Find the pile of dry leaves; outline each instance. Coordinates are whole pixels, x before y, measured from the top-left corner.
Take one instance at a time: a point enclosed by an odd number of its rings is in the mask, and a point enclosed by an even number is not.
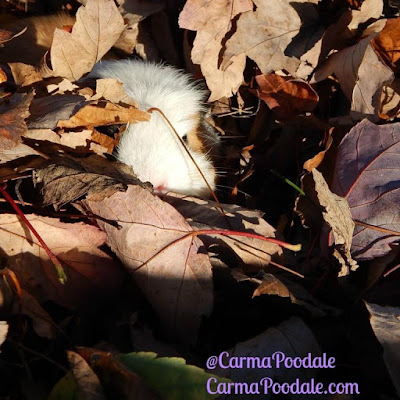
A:
[[[51,11],[44,1],[27,2],[8,2],[0,7],[0,195],[0,266],[0,398],[55,399],[91,398],[194,399],[217,397],[206,392],[206,381],[215,373],[222,382],[256,382],[268,375],[278,382],[309,381],[312,377],[321,382],[356,382],[360,393],[325,394],[327,399],[374,398],[393,399],[400,395],[399,254],[400,216],[400,92],[399,75],[400,17],[394,2],[381,0],[192,0],[172,2],[141,0],[86,0],[53,2],[66,10],[61,16],[47,15],[25,19],[28,13]],[[218,167],[221,175],[216,193],[222,204],[170,193],[162,198],[153,195],[150,186],[137,180],[132,169],[114,160],[113,152],[127,124],[151,119],[125,92],[122,84],[114,79],[84,79],[102,57],[122,58],[130,55],[182,67],[207,84],[215,127],[221,134],[222,152]],[[268,357],[278,350],[290,357],[325,354],[335,358],[336,369],[221,369],[205,371],[207,357],[225,351],[234,356]],[[58,24],[53,36],[42,27]]]

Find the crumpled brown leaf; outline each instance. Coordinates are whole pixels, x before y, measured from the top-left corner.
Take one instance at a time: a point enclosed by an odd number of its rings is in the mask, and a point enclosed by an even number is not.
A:
[[[21,136],[27,131],[27,127],[25,120],[29,115],[29,106],[33,98],[33,93],[28,94],[16,93],[10,98],[9,102],[0,105],[0,149],[10,149],[12,148],[21,142]]]
[[[53,157],[50,161],[47,166],[37,170],[35,174],[35,182],[43,196],[43,204],[48,205],[53,204],[56,209],[65,204],[72,202],[85,196],[88,200],[100,201],[118,191],[123,191],[127,184],[142,184],[134,177],[130,167],[120,163],[110,163],[105,159],[94,155],[83,159],[75,159],[71,157]]]
[[[220,53],[223,48],[223,41],[229,33],[232,26],[232,20],[241,13],[252,10],[253,5],[250,0],[215,0],[211,2],[206,0],[188,0],[179,17],[179,27],[196,31],[198,31],[193,45],[192,54],[192,60],[195,64],[199,64],[211,93],[209,101],[217,100],[223,97],[229,97],[237,91],[243,80],[243,73],[246,59],[244,54],[237,55],[235,54],[230,57],[230,64],[223,69],[220,68]]]
[[[354,271],[358,266],[356,262],[352,257],[350,252],[354,228],[355,225],[353,221],[351,211],[346,199],[331,192],[326,182],[321,173],[317,170],[313,168],[312,173],[315,184],[315,187],[320,205],[326,209],[323,212],[323,218],[332,230],[335,244],[334,256],[338,259],[342,266],[339,276],[343,276],[348,275],[350,270]]]
[[[85,6],[81,6],[76,13],[76,20],[71,33],[64,30],[55,29],[53,41],[51,48],[51,60],[53,71],[53,75],[63,77],[75,81],[91,70],[96,63],[104,56],[117,40],[125,27],[123,19],[117,8],[112,0],[88,0]]]
[[[98,220],[99,227],[107,234],[107,242],[130,273],[156,311],[167,333],[176,340],[180,340],[187,344],[195,342],[202,317],[210,314],[213,302],[211,265],[200,240],[192,235],[193,230],[181,215],[171,206],[139,186],[129,186],[127,192],[119,192],[100,202],[85,200],[84,203],[91,212],[104,218],[118,221],[120,229]]]

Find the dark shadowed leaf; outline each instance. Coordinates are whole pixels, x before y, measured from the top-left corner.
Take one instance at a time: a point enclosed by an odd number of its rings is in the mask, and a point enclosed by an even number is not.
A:
[[[400,123],[379,126],[365,120],[354,127],[344,138],[339,146],[332,187],[334,192],[346,198],[350,207],[353,219],[375,226],[393,231],[400,231],[400,127]],[[390,244],[399,240],[399,236],[356,225],[353,237],[352,248],[352,255],[357,261],[383,256],[391,250]]]

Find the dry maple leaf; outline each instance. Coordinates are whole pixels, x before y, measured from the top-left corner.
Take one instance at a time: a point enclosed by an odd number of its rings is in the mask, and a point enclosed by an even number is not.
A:
[[[53,41],[51,48],[51,62],[54,76],[60,76],[75,81],[91,70],[96,63],[104,56],[117,40],[125,27],[123,19],[117,8],[112,0],[87,0],[86,5],[79,8],[76,14],[76,20],[71,33],[64,30],[55,29]]]
[[[223,41],[230,32],[232,25],[232,20],[241,13],[252,10],[254,4],[249,0],[215,0],[211,2],[206,0],[188,0],[179,17],[179,27],[197,31],[196,38],[193,45],[192,54],[192,59],[195,64],[199,64],[211,93],[209,101],[213,101],[225,97],[229,97],[237,91],[243,80],[243,72],[246,60],[244,54],[232,57],[230,64],[223,70],[219,67],[220,61],[220,53],[223,48]]]
[[[288,0],[271,0],[267,2],[260,0],[253,0],[256,6],[256,10],[243,13],[239,18],[237,22],[237,30],[226,43],[226,49],[223,55],[222,70],[228,68],[234,57],[237,57],[245,55],[255,61],[263,74],[278,70],[286,69],[289,73],[294,74],[299,62],[296,58],[288,57],[284,54],[287,47],[292,40],[298,33],[302,24],[299,16]]]
[[[93,213],[107,219],[117,221],[121,228],[119,229],[109,224],[98,221],[100,228],[106,233],[108,244],[125,266],[156,311],[166,331],[175,341],[180,340],[185,343],[195,343],[202,317],[210,314],[213,302],[211,266],[207,255],[201,250],[203,246],[200,240],[192,235],[193,231],[182,216],[171,206],[150,193],[149,191],[138,186],[129,186],[126,193],[119,192],[101,202],[84,200],[88,208]]]
[[[29,106],[33,98],[33,93],[27,94],[15,93],[8,102],[4,102],[0,107],[0,148],[5,149],[10,149],[21,142],[21,137],[27,130],[25,120],[29,115]]]
[[[7,256],[7,265],[17,275],[20,285],[40,301],[52,300],[66,307],[75,307],[90,299],[93,293],[101,293],[102,297],[117,289],[121,281],[121,275],[109,256],[98,248],[105,242],[105,234],[95,227],[81,223],[67,224],[55,219],[26,214],[26,217],[59,260],[67,264],[63,265],[69,279],[66,285],[60,284],[53,265],[47,254],[37,240],[16,215],[2,214],[0,218],[0,239],[2,252]]]
[[[181,213],[196,230],[207,229],[226,229],[258,234],[265,237],[274,238],[276,233],[274,228],[270,225],[262,218],[263,213],[257,210],[250,210],[234,205],[223,204],[223,208],[226,215],[226,219],[221,213],[215,202],[176,194],[171,194],[165,198],[171,204]],[[277,254],[281,254],[282,250],[277,244],[250,237],[224,236],[210,233],[208,236],[201,239],[209,246],[211,253],[215,253],[213,257],[220,256],[218,248],[222,245],[233,253],[232,261],[232,265],[235,265],[239,259],[243,264],[252,269],[259,270],[268,266],[272,256]],[[223,253],[224,257],[228,255],[225,249]]]

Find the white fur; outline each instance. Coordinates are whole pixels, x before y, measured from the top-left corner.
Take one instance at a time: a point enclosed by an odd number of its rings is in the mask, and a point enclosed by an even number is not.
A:
[[[118,149],[117,156],[120,161],[132,166],[133,170],[140,180],[151,182],[155,188],[162,187],[169,191],[192,195],[208,196],[208,189],[202,177],[168,124],[158,112],[153,111],[150,121],[130,124],[121,139]],[[137,60],[122,60],[118,61],[102,61],[96,65],[90,76],[105,78],[114,78],[122,82],[128,95],[136,101],[140,109],[146,111],[153,106],[161,109],[178,133],[182,137],[195,127],[195,118],[203,109],[202,103],[205,93],[190,80],[187,75],[171,67]],[[190,151],[197,164],[205,176],[209,184],[214,187],[215,172],[212,163],[206,155]]]

